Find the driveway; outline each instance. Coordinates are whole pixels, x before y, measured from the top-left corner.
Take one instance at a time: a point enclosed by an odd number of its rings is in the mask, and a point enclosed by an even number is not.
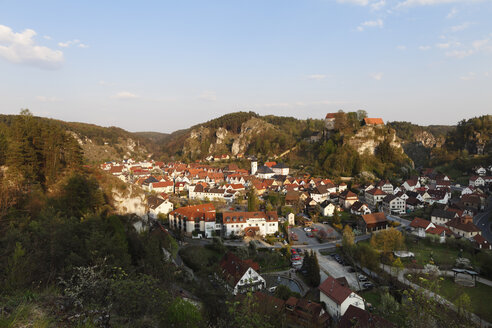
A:
[[[316,251],[319,265],[320,267],[321,281],[324,281],[327,277],[329,275],[335,278],[345,277],[347,280],[351,289],[358,292],[361,288],[360,288],[357,280],[356,273],[352,273],[348,271],[349,266],[343,266],[336,261],[330,256],[326,256],[322,255],[319,251]]]

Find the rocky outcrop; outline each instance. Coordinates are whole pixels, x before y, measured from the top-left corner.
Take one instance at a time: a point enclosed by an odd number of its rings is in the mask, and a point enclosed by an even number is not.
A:
[[[244,153],[247,149],[254,135],[258,135],[263,132],[274,128],[274,126],[258,118],[253,118],[242,124],[240,134],[236,137],[234,139],[231,149],[232,154],[236,155],[240,153]]]
[[[142,190],[132,185],[128,185],[128,190],[121,191],[116,188],[112,188],[112,193],[113,205],[117,214],[123,215],[130,214],[135,214],[140,217],[144,217],[147,213],[147,209],[145,195]]]
[[[390,140],[391,146],[397,149],[402,149],[401,143],[394,130],[388,127],[384,126],[364,126],[359,129],[355,135],[349,138],[344,142],[353,148],[361,155],[365,153],[371,154],[375,154],[376,149],[384,140],[388,138]]]
[[[443,137],[435,137],[433,134],[426,131],[422,131],[422,132],[416,134],[415,136],[415,140],[417,143],[421,143],[423,147],[430,148],[440,147],[444,144],[445,138]]]

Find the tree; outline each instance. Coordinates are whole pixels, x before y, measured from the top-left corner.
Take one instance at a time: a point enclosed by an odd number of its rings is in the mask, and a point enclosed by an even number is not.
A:
[[[472,306],[470,297],[466,293],[462,293],[454,302],[458,310],[458,314],[462,317],[469,317],[469,312],[470,314],[472,310]]]
[[[335,209],[333,215],[333,223],[338,225],[339,224],[341,223],[341,219],[337,208],[335,206]]]
[[[387,254],[397,250],[401,250],[404,246],[404,237],[401,232],[393,228],[391,228],[379,232],[379,233],[373,235],[370,242],[371,246],[382,251],[385,254]]]
[[[353,247],[354,243],[354,234],[349,224],[346,224],[343,230],[342,243],[343,247],[348,249],[349,248]]]
[[[259,206],[259,201],[255,191],[255,188],[253,187],[248,191],[247,195],[248,201],[248,211],[257,211]]]
[[[193,328],[201,326],[202,318],[201,314],[196,307],[192,304],[178,297],[169,305],[162,319],[161,324],[162,326],[171,327],[182,328]]]

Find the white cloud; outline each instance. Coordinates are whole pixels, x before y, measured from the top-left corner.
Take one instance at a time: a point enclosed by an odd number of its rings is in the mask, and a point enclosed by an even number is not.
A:
[[[37,45],[34,39],[36,32],[31,29],[27,29],[20,33],[13,32],[11,28],[4,25],[0,25],[0,56],[12,63],[19,64],[24,64],[46,69],[55,69],[60,67],[64,59],[62,50],[54,50],[44,46]]]
[[[47,40],[52,40],[52,37],[47,35],[44,35],[43,38]]]
[[[321,74],[312,74],[307,76],[307,79],[312,80],[321,80],[327,78],[327,75]]]
[[[353,4],[361,6],[366,6],[371,2],[368,0],[337,0],[338,4],[339,3],[345,4],[343,3]]]
[[[458,3],[462,4],[473,3],[481,2],[484,0],[406,0],[402,2],[400,2],[397,6],[397,8],[405,7],[424,6],[429,6],[445,4]]]
[[[199,99],[207,101],[216,101],[217,99],[216,93],[212,91],[203,91],[198,97]]]
[[[382,28],[383,26],[383,21],[380,19],[376,19],[378,20],[370,21],[366,21],[360,24],[357,28],[359,31],[363,31],[366,27],[377,27]]]
[[[473,72],[469,72],[467,75],[463,76],[460,77],[461,80],[468,81],[475,79],[476,75],[477,74]]]
[[[448,57],[454,57],[460,59],[462,59],[471,55],[475,52],[474,51],[470,49],[466,50],[455,50],[446,52],[445,55]]]
[[[59,41],[58,46],[65,48],[70,47],[70,46],[80,44],[80,40],[76,39],[72,40],[71,40],[64,42],[60,42]]]
[[[141,98],[139,96],[133,93],[126,91],[121,91],[112,96],[111,98],[116,99],[125,100]]]
[[[374,80],[378,81],[382,80],[383,76],[383,73],[381,72],[376,72],[378,73],[373,73],[370,75]]]
[[[77,47],[82,48],[88,48],[89,46],[85,44],[81,43],[77,45],[79,46]]]
[[[451,32],[457,32],[462,31],[469,27],[472,24],[468,22],[464,22],[464,23],[457,25],[453,26],[450,28]]]
[[[407,49],[408,48],[404,45],[400,45],[396,47],[397,49],[403,51]]]
[[[383,0],[373,3],[370,5],[372,10],[376,11],[381,9],[386,5],[386,1],[384,0]]]
[[[456,8],[452,8],[450,12],[447,14],[446,18],[449,19],[453,18],[458,14],[458,10]]]
[[[41,102],[57,102],[62,101],[62,99],[55,97],[41,96],[37,96],[36,99]]]
[[[446,49],[450,47],[451,46],[450,43],[439,43],[435,45],[437,46],[436,47],[440,49]]]
[[[422,51],[426,51],[430,49],[432,47],[428,46],[419,46],[418,49]]]
[[[471,46],[466,49],[459,49],[451,51],[446,52],[445,55],[449,57],[452,57],[460,59],[470,56],[477,53],[481,53],[492,54],[492,46],[490,43],[490,39],[482,39],[480,40],[476,40],[471,43]],[[460,46],[462,44],[456,43]]]

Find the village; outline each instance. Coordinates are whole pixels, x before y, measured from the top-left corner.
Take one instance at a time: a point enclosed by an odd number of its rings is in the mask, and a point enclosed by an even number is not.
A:
[[[352,243],[367,243],[384,231],[395,231],[416,243],[426,243],[431,250],[429,258],[415,260],[415,251],[421,251],[415,246],[391,249],[390,257],[405,269],[395,275],[404,284],[412,284],[402,273],[418,267],[417,272],[442,269],[443,276],[452,271],[455,277],[469,274],[476,281],[476,270],[465,257],[460,268],[455,264],[462,256],[443,262],[439,257],[441,245],[456,244],[470,252],[489,252],[492,248],[489,216],[492,208],[489,195],[492,184],[492,165],[476,167],[471,173],[467,187],[456,184],[446,175],[431,168],[422,169],[419,174],[401,182],[384,180],[364,185],[352,183],[351,179],[299,176],[284,163],[271,160],[260,163],[256,157],[240,154],[234,158],[230,155],[212,156],[195,163],[126,160],[101,164],[101,169],[129,184],[137,186],[145,192],[147,213],[141,217],[149,225],[154,222],[177,238],[182,249],[191,244],[195,251],[219,240],[227,246],[249,246],[282,254],[286,260],[278,271],[262,267],[252,259],[243,259],[228,251],[216,264],[219,269],[208,277],[214,286],[221,286],[234,295],[254,291],[267,293],[255,296],[262,302],[274,302],[276,310],[295,326],[323,327],[336,323],[341,327],[349,327],[355,317],[364,328],[372,320],[378,327],[395,325],[371,311],[373,305],[367,300],[373,288],[385,280],[339,250],[347,235],[352,235]],[[314,255],[319,266],[320,283],[312,285],[319,291],[311,303],[302,298],[310,288],[304,276],[308,274],[306,258]],[[275,298],[274,293],[280,284],[287,286],[296,294],[285,300]],[[367,124],[384,124],[382,119],[365,119]],[[329,130],[335,116],[327,114],[326,125]],[[491,289],[492,282],[478,277]],[[187,257],[182,255],[185,265]]]

